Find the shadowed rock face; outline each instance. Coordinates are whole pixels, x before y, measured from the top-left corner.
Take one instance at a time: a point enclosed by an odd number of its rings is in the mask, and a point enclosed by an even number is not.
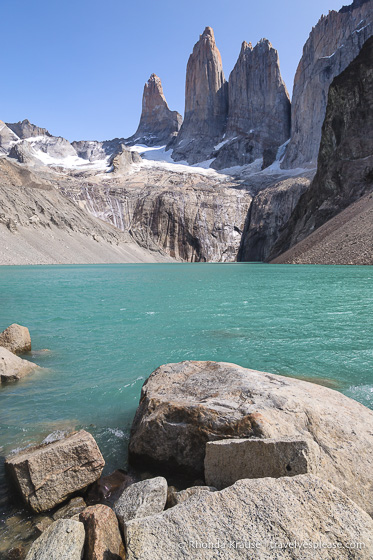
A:
[[[130,144],[139,143],[143,143],[150,146],[166,144],[171,141],[178,132],[181,126],[182,118],[180,114],[176,111],[170,111],[164,95],[160,78],[153,73],[144,87],[142,106],[142,112],[139,125],[137,131],[132,137],[128,139]]]
[[[320,144],[322,124],[325,116],[328,92],[329,87],[334,78],[340,74],[358,54],[366,40],[371,36],[373,28],[373,0],[365,1],[360,0],[338,12],[332,11],[326,16],[322,16],[318,23],[312,30],[303,50],[303,55],[301,59],[295,76],[292,103],[292,136],[282,166],[283,168],[314,167],[316,163]]]
[[[51,135],[47,130],[47,129],[39,127],[29,122],[30,121],[26,119],[17,123],[7,123],[8,128],[9,128],[21,139],[29,138],[33,137],[42,136],[46,136],[50,137]]]
[[[175,161],[185,160],[192,164],[202,161],[207,158],[223,135],[226,123],[228,107],[228,88],[224,75],[220,53],[216,45],[213,31],[210,27],[206,27],[189,58],[187,66],[185,97],[185,112],[184,121],[180,130],[172,156]]]
[[[369,38],[360,53],[342,74],[335,78],[329,90],[328,104],[323,128],[316,175],[309,189],[300,199],[285,230],[282,234],[272,252],[272,259],[304,239],[315,230],[359,199],[363,195],[372,191],[373,187],[373,72],[372,64],[373,56],[373,38]]]
[[[229,110],[225,137],[227,142],[221,149],[217,158],[211,166],[218,169],[238,164],[243,165],[263,156],[264,151],[271,151],[273,155],[270,164],[274,160],[278,147],[284,143],[290,136],[290,102],[288,93],[280,72],[278,53],[267,39],[263,39],[254,47],[244,42],[237,62],[229,77]],[[236,137],[246,140],[244,147],[242,139],[239,146],[237,142],[228,141]]]

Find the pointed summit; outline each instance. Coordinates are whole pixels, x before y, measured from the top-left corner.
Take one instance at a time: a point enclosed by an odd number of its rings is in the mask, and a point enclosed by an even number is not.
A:
[[[281,77],[278,53],[267,39],[261,39],[253,49],[251,44],[243,42],[237,62],[229,77],[229,107],[225,143],[212,165],[215,169],[220,169],[234,165],[244,165],[263,157],[263,167],[267,166],[274,161],[279,146],[283,144],[290,136],[290,101],[286,87]]]
[[[185,94],[185,113],[184,122],[178,135],[172,157],[175,161],[186,160],[191,164],[205,160],[211,152],[215,144],[219,142],[226,123],[228,103],[228,93],[227,84],[224,75],[220,53],[216,45],[213,31],[211,27],[206,27],[193,49],[188,61],[187,68]]]
[[[142,105],[142,112],[138,128],[136,132],[127,142],[128,144],[141,143],[150,146],[166,144],[171,141],[178,132],[182,122],[182,116],[176,111],[171,111],[169,108],[163,92],[162,84],[160,79],[157,75],[153,73],[145,85],[143,94]]]

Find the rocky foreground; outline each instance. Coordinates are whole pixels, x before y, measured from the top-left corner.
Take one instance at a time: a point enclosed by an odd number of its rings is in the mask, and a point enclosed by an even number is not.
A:
[[[129,447],[132,472],[117,471],[110,476],[102,476],[104,460],[92,436],[83,430],[46,444],[27,448],[8,457],[6,466],[25,502],[35,513],[33,545],[27,550],[20,542],[8,557],[30,560],[144,560],[197,558],[206,559],[223,558],[281,559],[369,560],[373,554],[373,499],[371,482],[373,473],[373,411],[331,389],[302,381],[247,369],[232,364],[209,362],[184,362],[161,366],[145,381],[132,429]]]

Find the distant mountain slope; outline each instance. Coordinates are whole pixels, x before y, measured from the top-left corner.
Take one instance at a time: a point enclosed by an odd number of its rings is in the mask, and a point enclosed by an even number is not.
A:
[[[159,253],[147,251],[139,247],[129,235],[90,215],[64,196],[49,182],[23,166],[4,158],[0,158],[0,265],[29,264],[138,262],[156,262],[168,259]]]
[[[367,214],[363,205],[357,204],[337,220],[335,216],[365,195],[369,195],[373,190],[373,36],[364,45],[360,53],[342,74],[335,78],[329,90],[327,110],[323,127],[316,175],[309,189],[300,199],[288,223],[272,251],[272,260],[307,237],[307,248],[314,239],[318,244],[331,231],[335,237],[339,228],[336,224],[343,224],[340,235],[346,236],[345,245],[349,247],[352,233],[361,255],[368,253],[363,261],[372,262],[373,248],[373,229],[366,218],[370,215],[371,197],[365,197]],[[334,256],[335,262],[342,262],[344,253],[342,239],[336,240],[341,253]],[[319,228],[328,222],[331,218],[335,218],[332,226],[323,229],[323,233],[317,233]],[[361,211],[361,227],[356,229],[356,219]],[[346,221],[349,216],[353,220],[350,233]],[[356,263],[361,261],[359,255],[355,252]],[[351,262],[348,251],[345,262]],[[275,260],[280,262],[289,255]],[[293,249],[292,255],[300,253]],[[331,258],[329,253],[328,262]]]

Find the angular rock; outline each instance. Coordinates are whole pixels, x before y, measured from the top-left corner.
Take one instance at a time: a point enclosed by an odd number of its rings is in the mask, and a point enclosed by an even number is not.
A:
[[[315,167],[320,144],[322,126],[325,115],[329,87],[334,78],[340,74],[358,54],[365,42],[373,34],[373,0],[363,2],[355,2],[346,9],[342,9],[338,12],[331,10],[327,16],[323,16],[312,30],[303,50],[303,54],[295,76],[292,100],[292,134],[282,166],[284,168]]]
[[[82,497],[75,497],[70,500],[66,505],[56,511],[53,515],[53,520],[65,519],[69,519],[76,515],[81,513],[82,511],[86,509],[86,503]]]
[[[83,524],[79,522],[70,520],[57,520],[50,527],[45,530],[42,534],[32,545],[26,557],[26,560],[82,560],[85,536],[85,532]]]
[[[163,92],[162,84],[160,79],[156,74],[152,74],[144,87],[142,103],[142,112],[138,128],[135,134],[126,141],[126,143],[137,144],[144,144],[148,146],[164,145],[169,143],[175,137],[179,131],[182,123],[182,116],[176,111],[171,111],[169,108]]]
[[[178,472],[183,469],[189,472],[203,473],[206,442],[230,438],[277,438],[298,437],[316,442],[320,449],[318,475],[338,487],[363,508],[373,513],[373,489],[371,484],[373,457],[372,439],[373,423],[373,412],[354,400],[325,387],[299,380],[243,368],[234,364],[210,362],[183,362],[161,366],[153,372],[143,386],[139,405],[132,425],[129,448],[129,457],[132,462],[150,463],[152,467],[168,468]]]
[[[7,154],[11,148],[15,143],[19,141],[19,137],[2,121],[0,119],[0,154]]]
[[[31,165],[42,165],[41,161],[37,158],[37,154],[33,147],[31,146],[29,142],[25,140],[26,141],[21,141],[16,144],[12,146],[8,154],[8,157],[16,159],[20,163]]]
[[[176,140],[172,156],[175,161],[185,160],[190,164],[192,164],[206,160],[211,153],[215,145],[220,141],[225,128],[228,109],[228,84],[225,80],[220,53],[216,45],[213,31],[211,27],[206,27],[203,33],[194,47],[187,64],[185,95],[185,111],[184,120]]]
[[[373,37],[366,41],[360,53],[342,73],[334,79],[329,89],[327,110],[322,130],[322,136],[319,153],[317,172],[308,190],[299,200],[288,222],[271,251],[269,258],[274,258],[301,241],[343,210],[360,199],[365,194],[373,191],[373,70],[372,66],[373,54]],[[367,230],[364,226],[354,241],[358,244],[360,254],[367,248],[372,260],[372,245],[368,238],[365,248],[359,237]],[[340,240],[342,245],[340,254],[346,253],[344,262],[349,263],[347,250],[342,247],[351,241],[344,236]],[[325,241],[321,252],[328,253]],[[372,231],[371,224],[368,230]],[[338,253],[334,256],[338,259]]]
[[[0,347],[0,384],[10,382],[17,381],[32,372],[39,367],[36,364],[20,358],[16,356],[11,352],[5,348]]]
[[[287,141],[290,136],[290,101],[286,86],[281,77],[278,53],[267,39],[261,39],[254,48],[244,41],[237,62],[229,77],[229,105],[227,125],[222,147],[218,150],[215,161],[210,165],[217,170],[236,165],[243,165],[251,163],[256,159],[266,156],[263,167],[267,167],[274,161],[278,148]]]
[[[141,160],[141,156],[136,152],[131,150],[123,144],[121,144],[111,158],[110,157],[109,163],[113,168],[113,173],[122,173],[128,171],[131,165],[135,163],[139,163]]]
[[[82,429],[54,442],[29,448],[10,456],[6,460],[6,466],[16,482],[26,503],[36,512],[41,512],[52,508],[66,500],[70,495],[85,488],[99,478],[102,472],[105,462],[93,437]]]
[[[213,486],[195,486],[179,491],[177,491],[174,489],[170,491],[170,486],[168,494],[167,503],[167,507],[173,507],[177,505],[185,502],[193,497],[199,497],[207,492],[208,493],[217,491],[217,488]]]
[[[161,477],[157,477],[133,484],[124,490],[121,496],[115,503],[113,508],[118,518],[120,526],[124,530],[125,525],[129,520],[141,517],[146,517],[163,511],[165,507],[167,499],[167,482],[165,478]]]
[[[25,353],[31,351],[31,339],[30,334],[28,328],[17,324],[12,324],[6,329],[0,333],[0,346],[4,347],[15,354]]]
[[[111,508],[101,504],[87,507],[80,515],[80,521],[84,524],[86,536],[84,555],[84,560],[120,560],[125,558],[125,551],[118,525],[117,517]]]
[[[373,553],[373,520],[349,498],[329,483],[321,480],[313,475],[301,475],[291,478],[241,480],[225,490],[204,494],[156,516],[129,521],[126,525],[127,560],[165,560],[176,560],[195,557],[204,560],[240,558],[254,560],[272,559],[281,560],[312,560],[319,558],[325,560],[370,560]]]
[[[317,474],[319,461],[319,447],[310,439],[291,438],[273,439],[229,439],[207,443],[204,465],[206,483],[221,489],[234,484],[237,480],[270,477],[275,478],[310,473]]]
[[[71,144],[80,158],[85,159],[92,162],[106,159],[108,156],[112,156],[118,151],[119,147],[123,144],[124,140],[123,138],[119,139],[117,138],[112,140],[99,142],[95,140],[91,141],[87,141],[83,140],[79,141],[73,141]]]

